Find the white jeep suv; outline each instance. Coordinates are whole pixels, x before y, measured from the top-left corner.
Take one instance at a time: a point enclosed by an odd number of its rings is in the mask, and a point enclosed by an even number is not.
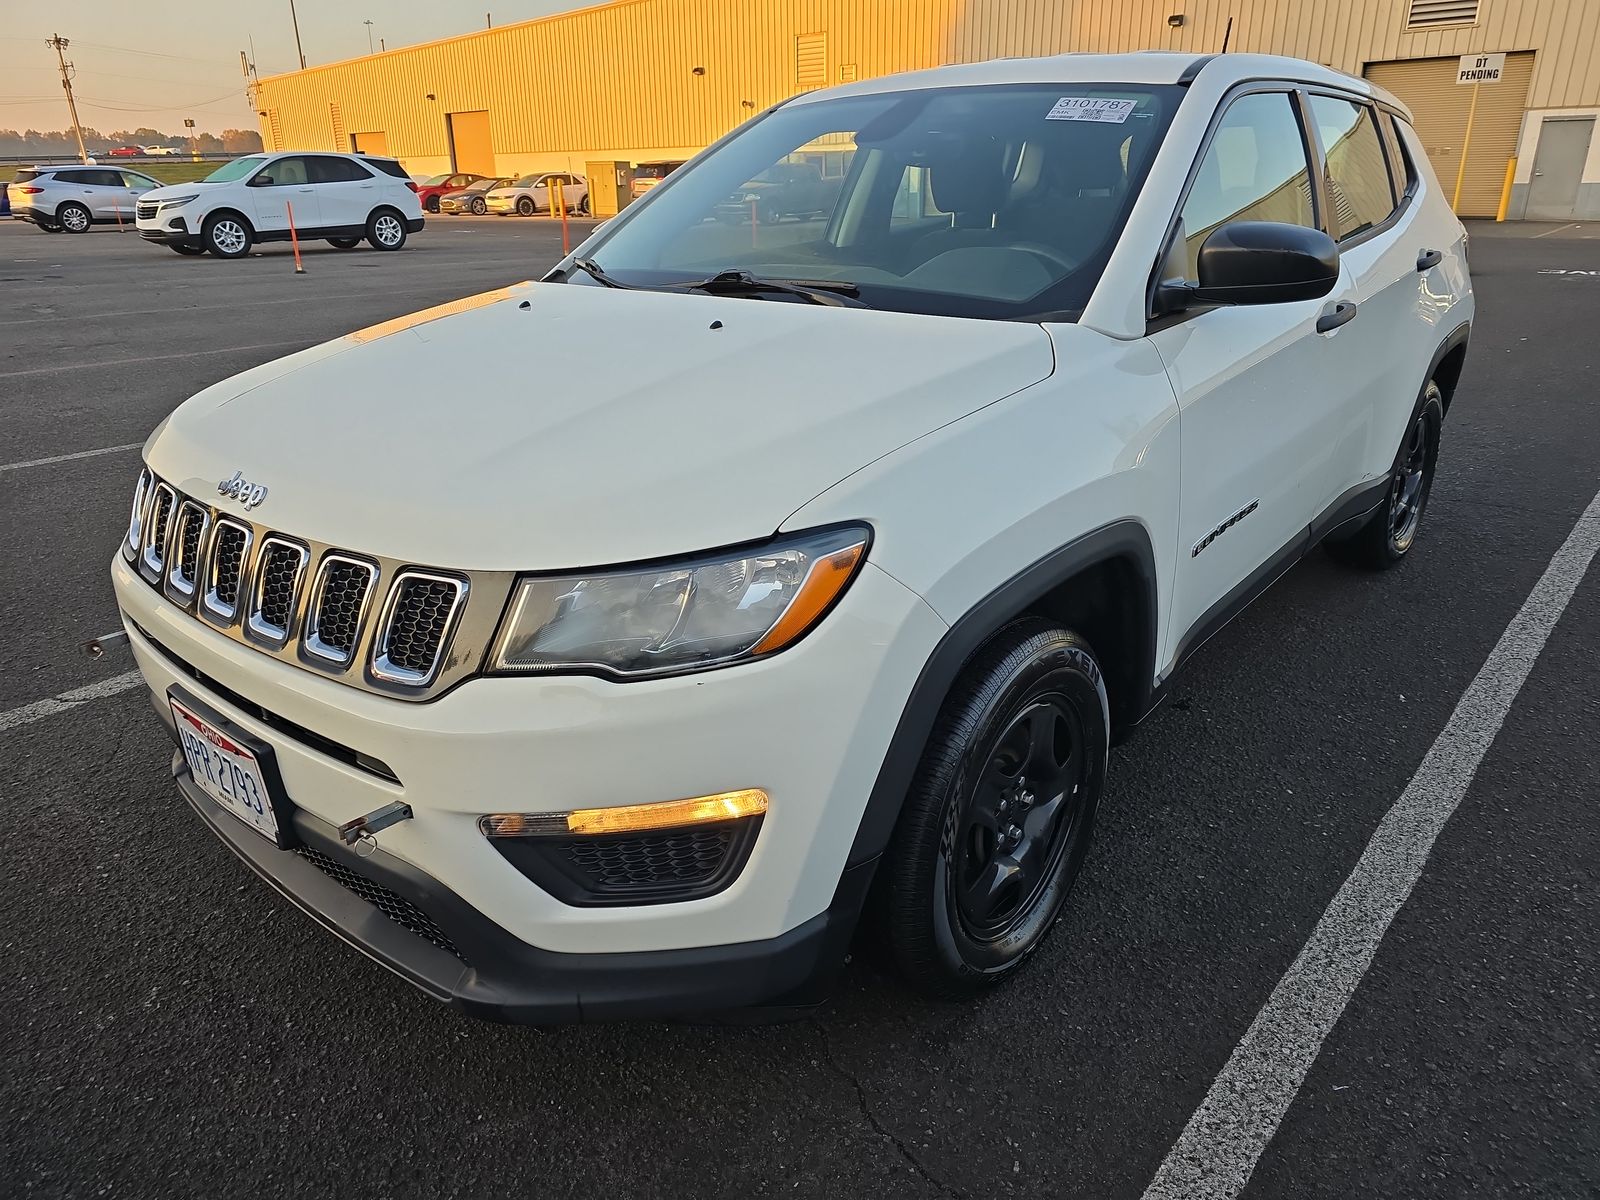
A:
[[[423,229],[424,218],[416,187],[396,160],[363,155],[328,153],[252,154],[229,161],[200,182],[170,185],[146,192],[139,198],[136,213],[139,236],[189,256],[209,252],[223,258],[243,257],[255,243],[290,240],[292,230],[299,239],[324,239],[340,249],[354,249],[364,238],[376,250],[399,250],[409,235]]]
[[[174,740],[176,785],[206,825],[273,886],[331,930],[434,996],[484,1017],[557,1020],[801,1005],[822,996],[865,909],[905,978],[934,996],[968,997],[1010,976],[1047,935],[1084,864],[1112,742],[1138,724],[1203,640],[1319,542],[1353,564],[1388,568],[1412,553],[1474,310],[1463,236],[1401,105],[1363,80],[1283,57],[1143,54],[998,61],[856,83],[778,104],[664,180],[546,277],[346,336],[211,386],[178,408],[151,437],[113,578],[136,660]],[[824,220],[743,228],[713,218],[740,183],[819,147],[849,158],[838,201]]]

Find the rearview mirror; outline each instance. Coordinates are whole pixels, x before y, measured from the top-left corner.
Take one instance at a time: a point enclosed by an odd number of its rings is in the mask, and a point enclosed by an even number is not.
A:
[[[1317,299],[1330,293],[1339,278],[1339,254],[1335,242],[1323,231],[1287,223],[1236,220],[1216,228],[1205,240],[1197,256],[1198,284],[1163,284],[1158,290],[1158,309],[1170,313],[1197,303],[1251,305]]]

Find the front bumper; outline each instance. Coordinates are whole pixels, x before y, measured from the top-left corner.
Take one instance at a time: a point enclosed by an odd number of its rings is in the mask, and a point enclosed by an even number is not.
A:
[[[761,961],[716,1007],[741,1004],[794,978],[790,952],[811,963],[816,919],[831,928],[854,917],[836,906],[849,890],[841,884],[864,807],[911,687],[946,627],[918,597],[869,564],[820,627],[781,656],[715,672],[622,684],[587,676],[472,679],[428,703],[409,703],[358,690],[261,654],[203,625],[148,586],[118,557],[112,575],[136,661],[164,713],[168,688],[186,687],[246,733],[272,745],[287,795],[311,829],[328,830],[399,799],[410,805],[414,816],[376,834],[383,862],[414,872],[445,902],[498,934],[516,953],[494,951],[495,961],[569,954],[588,963],[641,963],[640,954],[681,954],[690,962]],[[740,787],[763,787],[771,803],[742,872],[717,894],[677,902],[581,907],[562,902],[520,872],[477,828],[481,814],[552,811],[664,801]],[[398,783],[331,754],[318,739],[386,763]],[[688,992],[644,984],[640,992],[686,1011]]]
[[[135,223],[137,231],[141,239],[164,244],[176,244],[201,245],[198,231],[189,230],[187,219],[182,215],[158,212],[156,216],[149,218],[137,218]]]
[[[281,851],[216,804],[193,781],[182,752],[174,752],[172,770],[180,792],[213,833],[266,882],[322,926],[434,998],[477,1018],[514,1022],[549,1023],[713,1013],[756,1006],[800,1006],[818,1003],[842,960],[875,863],[865,862],[844,873],[829,909],[780,936],[761,942],[653,952],[585,954],[548,952],[517,940],[425,873],[380,849],[363,859],[345,847],[331,826],[299,810],[292,821],[303,850]]]

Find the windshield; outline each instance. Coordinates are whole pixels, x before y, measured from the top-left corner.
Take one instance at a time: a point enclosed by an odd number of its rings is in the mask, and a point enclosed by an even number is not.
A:
[[[680,171],[604,235],[591,256],[611,280],[637,288],[685,286],[733,268],[767,280],[831,281],[854,286],[864,305],[902,311],[1007,319],[1074,319],[1092,292],[1184,89],[1175,86],[1030,84],[895,92],[785,105],[748,125],[693,166]],[[573,273],[572,283],[594,283],[592,275]]]
[[[237,158],[225,164],[204,178],[203,182],[228,182],[240,179],[254,172],[265,161],[265,156],[256,155]]]
[[[448,174],[442,174],[424,179],[420,185],[424,187],[432,187],[442,185],[452,177]]]
[[[516,179],[512,186],[520,188],[527,187],[531,187],[538,183],[543,177],[542,175],[530,174]]]

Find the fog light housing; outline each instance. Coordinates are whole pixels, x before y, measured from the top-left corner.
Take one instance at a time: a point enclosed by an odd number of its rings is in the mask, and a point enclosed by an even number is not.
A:
[[[561,902],[578,907],[658,904],[701,899],[726,889],[738,876],[749,858],[769,801],[761,788],[741,790],[666,802],[538,814],[497,814],[480,817],[479,828],[503,857],[522,874]]]

